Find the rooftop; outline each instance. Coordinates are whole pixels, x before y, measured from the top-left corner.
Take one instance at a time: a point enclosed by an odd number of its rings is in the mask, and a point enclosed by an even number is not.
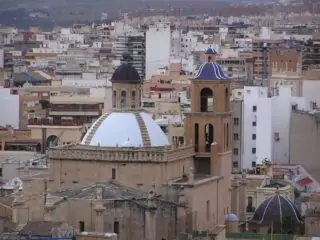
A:
[[[52,192],[51,195],[59,197],[79,199],[97,199],[97,191],[99,188],[102,190],[101,195],[103,200],[122,200],[139,199],[147,197],[146,193],[138,190],[138,189],[129,188],[122,185],[114,181],[110,181],[108,182],[98,182],[90,185],[77,187],[66,189],[60,191]]]

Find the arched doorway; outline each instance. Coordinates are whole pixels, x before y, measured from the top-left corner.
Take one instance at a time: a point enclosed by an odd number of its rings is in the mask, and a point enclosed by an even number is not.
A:
[[[211,89],[207,88],[203,88],[201,91],[200,96],[201,94],[201,112],[212,112],[213,110],[213,91]]]
[[[214,128],[212,124],[209,123],[205,125],[205,150],[206,152],[210,152],[211,150],[211,144],[213,143],[214,139]]]
[[[58,145],[60,140],[59,139],[56,135],[50,135],[47,139],[47,144],[46,142],[47,148],[54,147]]]
[[[199,150],[199,125],[197,122],[194,127],[194,132],[195,130],[194,135],[194,140],[195,142],[194,141],[195,147],[195,152],[198,152]]]

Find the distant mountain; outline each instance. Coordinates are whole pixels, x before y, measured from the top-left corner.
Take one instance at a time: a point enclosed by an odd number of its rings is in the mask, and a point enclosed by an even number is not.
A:
[[[128,11],[141,10],[150,8],[161,9],[190,7],[202,9],[204,11],[216,8],[217,4],[226,3],[234,3],[234,4],[251,2],[258,3],[273,2],[270,0],[190,0],[76,0],[57,0],[53,1],[49,0],[0,0],[0,25],[13,25],[23,29],[25,29],[31,26],[38,26],[42,28],[49,29],[56,24],[64,26],[76,23],[91,23],[94,21],[99,21],[102,13],[108,13],[108,17],[111,19],[119,17],[119,11]],[[35,13],[35,8],[39,13],[39,11],[43,14]]]

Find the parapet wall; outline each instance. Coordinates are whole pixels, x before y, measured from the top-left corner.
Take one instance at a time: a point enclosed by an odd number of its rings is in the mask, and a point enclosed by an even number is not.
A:
[[[155,148],[157,147],[147,148],[117,148],[97,147],[74,145],[63,146],[49,149],[49,158],[52,160],[72,160],[95,161],[115,161],[124,162],[122,161],[131,162],[162,162],[173,161],[179,159],[190,157],[194,156],[194,150],[193,146],[183,146],[175,148],[169,147]]]

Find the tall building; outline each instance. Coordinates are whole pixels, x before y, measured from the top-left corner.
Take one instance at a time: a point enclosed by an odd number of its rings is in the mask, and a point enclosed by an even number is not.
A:
[[[282,86],[274,89],[274,93],[270,97],[267,87],[247,87],[242,90],[234,91],[233,95],[232,108],[233,120],[232,124],[233,136],[233,167],[241,169],[250,169],[268,159],[277,164],[288,164],[290,160],[290,149],[289,142],[291,119],[292,108],[302,109],[306,110],[309,109],[309,100],[303,97],[296,97],[292,96],[291,86]]]
[[[118,60],[121,60],[123,53],[128,52],[132,58],[129,63],[133,65],[138,72],[141,79],[145,79],[146,57],[146,40],[145,33],[143,32],[138,32],[136,33],[128,33],[117,38],[115,53]]]
[[[216,63],[217,52],[213,49],[209,48],[205,53],[206,62],[202,63],[196,76],[192,79],[191,94],[192,103],[191,104],[191,113],[186,113],[185,124],[186,140],[188,144],[193,144],[195,147],[195,156],[194,158],[195,172],[202,174],[210,174],[216,176],[225,176],[220,180],[222,185],[221,194],[224,198],[221,208],[224,211],[228,211],[229,204],[228,199],[228,190],[230,178],[227,178],[231,171],[232,154],[231,156],[232,142],[230,138],[231,134],[231,111],[230,107],[231,79],[225,75],[220,65]]]
[[[309,69],[318,68],[320,64],[320,57],[319,59],[320,53],[320,36],[316,36],[316,35],[312,37],[314,38],[308,40],[304,45],[302,53],[302,70],[304,70],[304,71]]]
[[[171,53],[171,33],[170,24],[166,23],[159,23],[154,25],[150,25],[146,33],[146,49],[147,47],[146,56],[146,79],[150,79],[154,73],[156,73],[159,68],[169,66],[170,57]]]

